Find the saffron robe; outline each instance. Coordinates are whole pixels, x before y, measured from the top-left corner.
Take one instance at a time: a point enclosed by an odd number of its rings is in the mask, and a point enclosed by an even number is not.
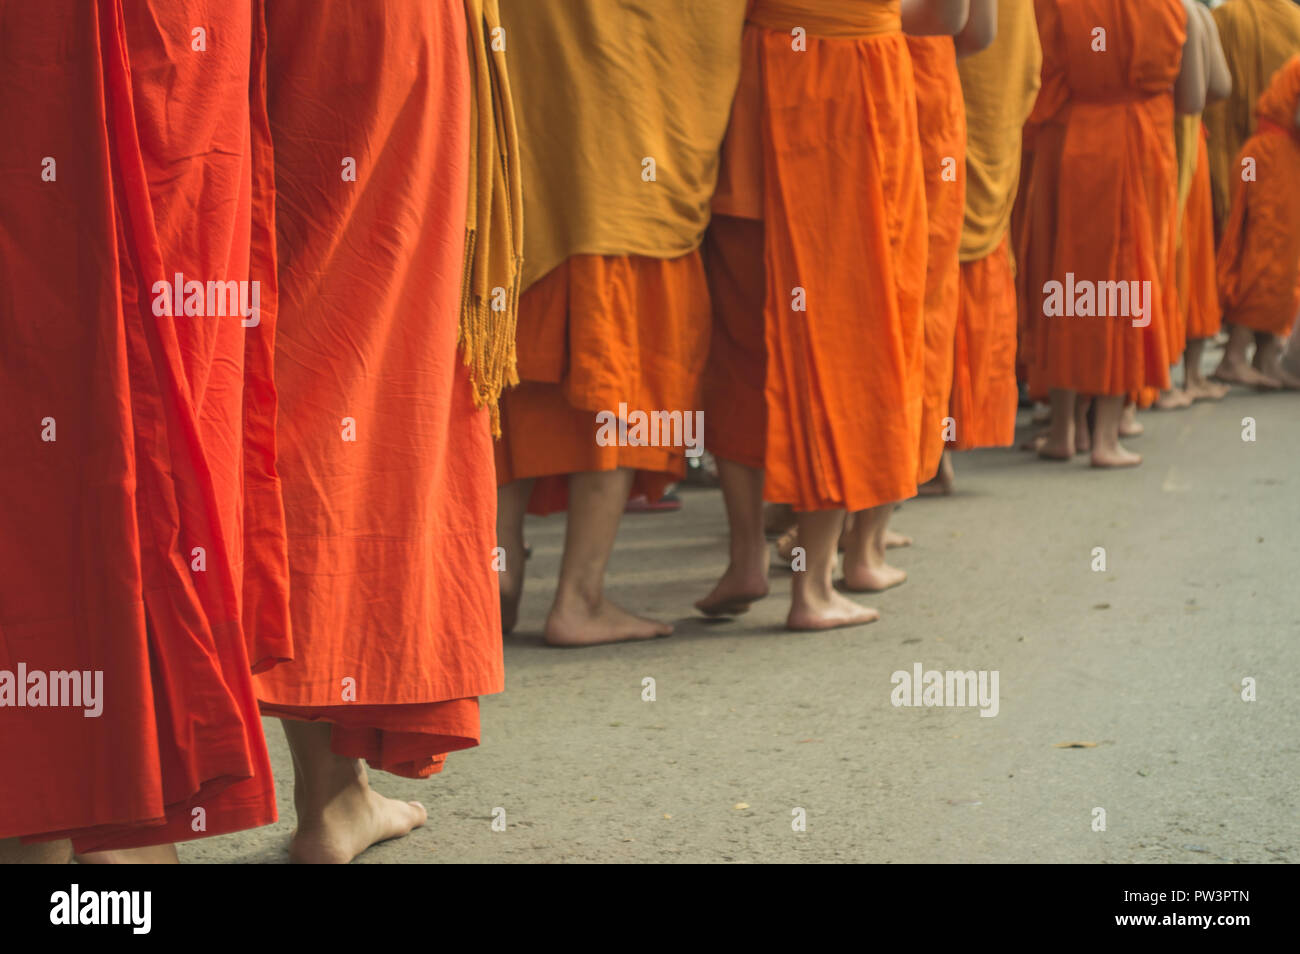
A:
[[[1021,0],[999,0],[997,36],[987,49],[959,61],[958,66],[965,101],[967,128],[967,194],[960,252],[961,267],[950,412],[956,428],[950,449],[960,450],[1013,444],[1019,394],[1016,381],[1017,301],[1009,229],[1020,181],[1022,153],[1022,129],[1036,101],[1041,79],[1042,54],[1032,5]]]
[[[1062,125],[1058,190],[1035,199],[1055,204],[1055,235],[1033,235],[1031,242],[1052,241],[1051,280],[1068,300],[1072,283],[1088,282],[1099,303],[1106,298],[1102,283],[1121,282],[1133,293],[1126,314],[1092,317],[1048,314],[1049,288],[1039,289],[1030,391],[1040,393],[1056,388],[1096,395],[1126,395],[1169,386],[1170,345],[1167,324],[1175,308],[1177,167],[1173,133],[1173,87],[1178,75],[1186,32],[1186,12],[1179,0],[1156,0],[1138,5],[1119,0],[1039,0],[1036,8],[1045,64],[1042,97]],[[1146,313],[1139,317],[1133,298],[1145,298]],[[1095,49],[1104,39],[1106,52]]]
[[[281,409],[278,435],[290,554],[293,660],[257,678],[258,696],[267,715],[332,723],[332,751],[396,774],[421,778],[441,769],[445,753],[479,743],[478,697],[504,688],[495,569],[495,493],[488,409],[476,407],[469,372],[457,348],[466,237],[471,126],[468,24],[462,0],[377,5],[364,0],[269,4],[266,88],[275,155],[281,313],[276,353]]]
[[[1197,159],[1191,177],[1189,190],[1183,214],[1179,255],[1179,294],[1184,316],[1185,333],[1188,341],[1212,337],[1219,332],[1222,322],[1222,311],[1218,295],[1216,255],[1214,240],[1213,205],[1206,130],[1203,124],[1198,124],[1196,140]]]
[[[1300,50],[1300,6],[1293,0],[1228,0],[1212,11],[1232,78],[1232,90],[1229,99],[1206,107],[1204,117],[1209,133],[1209,148],[1216,236],[1222,236],[1241,169],[1235,163],[1243,145],[1256,131],[1256,105],[1277,70]]]
[[[271,369],[275,314],[268,129],[256,85],[264,44],[256,4],[103,0],[72,5],[9,3],[0,8],[6,55],[0,65],[0,96],[12,134],[0,140],[0,286],[0,446],[0,669],[102,673],[101,713],[88,719],[81,706],[16,708],[0,686],[1,837],[70,838],[78,852],[166,843],[260,826],[276,820],[274,791],[249,670],[289,655],[284,527],[274,467],[275,397]],[[247,316],[214,291],[244,288]]]
[[[701,4],[688,0],[567,0],[541,5],[530,0],[502,0],[524,169],[525,262],[517,344],[520,387],[503,396],[503,436],[496,449],[498,484],[535,478],[528,510],[541,515],[568,508],[568,475],[625,468],[636,470],[632,492],[656,499],[685,474],[686,446],[623,446],[598,442],[597,414],[627,412],[695,414],[701,407],[701,378],[708,346],[710,311],[699,247],[709,220],[709,202],[717,177],[721,144],[740,68],[740,39],[746,0]]]
[[[542,515],[568,509],[568,474],[628,468],[636,471],[631,492],[657,501],[672,483],[685,477],[685,445],[627,446],[598,442],[598,413],[619,411],[622,403],[631,412],[679,411],[691,415],[702,406],[701,380],[708,343],[710,315],[707,283],[698,250],[668,260],[637,256],[574,255],[533,285],[521,298],[518,349],[521,385],[502,394],[502,439],[496,443],[496,473],[499,486],[520,479],[536,479],[529,501],[529,512]]]
[[[1277,72],[1257,104],[1257,131],[1243,146],[1238,160],[1254,159],[1255,178],[1237,183],[1218,255],[1218,278],[1224,321],[1283,337],[1291,332],[1300,302],[1300,133],[1295,119],[1300,101],[1300,54]]]
[[[714,202],[715,226],[706,260],[726,262],[723,272],[711,276],[716,321],[725,331],[714,336],[707,381],[762,377],[764,400],[756,406],[719,390],[706,392],[707,445],[721,458],[763,462],[766,499],[805,511],[831,509],[859,510],[911,497],[916,489],[924,376],[923,302],[926,288],[927,239],[925,190],[913,71],[896,1],[756,0],[746,29],[742,71]],[[761,341],[764,361],[753,359]]]
[[[966,118],[954,44],[951,37],[908,37],[907,41],[913,65],[926,192],[928,232],[927,274],[924,307],[924,373],[918,484],[935,477],[943,451],[953,378],[955,333],[959,304],[959,253],[965,209],[966,171]]]

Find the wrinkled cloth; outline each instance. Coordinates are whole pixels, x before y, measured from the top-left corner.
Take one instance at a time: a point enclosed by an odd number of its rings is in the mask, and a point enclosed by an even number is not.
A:
[[[630,255],[662,259],[678,258],[699,248],[706,227],[718,169],[718,154],[740,69],[740,35],[747,0],[546,0],[500,0],[521,152],[525,219],[523,291],[574,255]]]
[[[274,464],[275,395],[271,361],[276,322],[268,130],[257,85],[265,43],[257,4],[102,0],[71,5],[0,3],[0,93],[11,135],[0,141],[0,288],[0,445],[0,494],[0,670],[102,672],[101,713],[88,719],[82,707],[0,707],[0,837],[72,838],[76,852],[163,844],[260,826],[276,820],[274,790],[250,673],[290,655],[284,525]],[[244,300],[217,282],[244,283]]]
[[[492,565],[495,536],[495,492],[489,410],[476,406],[470,372],[457,348],[465,248],[472,137],[469,34],[462,0],[377,5],[364,0],[269,4],[266,86],[275,155],[277,240],[281,305],[275,360],[281,403],[278,437],[290,555],[293,659],[257,678],[258,697],[267,715],[332,723],[332,751],[402,776],[424,777],[442,768],[444,754],[479,743],[478,696],[501,691],[504,681],[496,575]],[[355,161],[355,182],[342,175],[348,159]]]
[[[1256,104],[1277,71],[1294,55],[1300,52],[1300,6],[1293,0],[1229,0],[1212,11],[1232,78],[1232,90],[1228,100],[1208,106],[1203,116],[1209,131],[1209,150],[1216,235],[1221,236],[1230,210],[1231,199],[1240,178],[1240,167],[1235,164],[1243,145],[1256,132],[1255,113]]]
[[[1238,180],[1218,253],[1218,281],[1224,321],[1283,337],[1291,332],[1300,302],[1300,134],[1295,121],[1300,100],[1300,55],[1292,58],[1274,77],[1257,104],[1257,131],[1244,145],[1238,159],[1252,158],[1256,164],[1254,181]]]
[[[1188,16],[1180,0],[1156,0],[1138,5],[1122,0],[1038,0],[1036,8],[1045,66],[1040,100],[1060,129],[1055,189],[1037,188],[1032,201],[1054,205],[1054,231],[1030,233],[1029,244],[1053,248],[1049,279],[1068,289],[1070,282],[1088,282],[1099,292],[1104,282],[1121,282],[1141,295],[1149,288],[1148,312],[1139,319],[1131,301],[1128,314],[1089,317],[1045,314],[1046,288],[1029,286],[1033,344],[1029,389],[1037,395],[1056,388],[1096,395],[1128,395],[1146,388],[1168,388],[1172,346],[1169,323],[1176,314],[1176,233],[1177,165],[1173,133],[1174,119],[1173,87],[1179,72]],[[1104,57],[1093,51],[1094,30],[1104,29],[1109,51]],[[1035,177],[1046,157],[1034,156]]]
[[[721,281],[713,278],[715,318],[728,332],[714,337],[707,378],[725,380],[763,374],[763,410],[742,418],[706,397],[706,420],[749,429],[722,437],[764,465],[766,499],[805,511],[835,509],[859,510],[911,497],[916,490],[924,377],[923,303],[926,289],[927,235],[925,186],[913,71],[896,1],[815,3],[810,0],[757,1],[746,29],[742,72],[723,157],[714,215],[760,223],[761,227],[726,224],[712,236],[706,262],[729,262]],[[752,276],[762,262],[761,286],[736,295],[735,276]],[[715,424],[710,423],[709,447],[726,459]],[[796,49],[795,26],[806,27],[806,49]],[[761,365],[753,355],[758,341],[764,345]]]

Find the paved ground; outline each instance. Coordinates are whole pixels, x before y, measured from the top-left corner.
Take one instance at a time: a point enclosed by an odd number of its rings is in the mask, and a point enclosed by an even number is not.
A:
[[[1148,433],[1131,444],[1147,457],[1140,470],[1096,474],[1083,463],[1048,465],[1013,450],[959,455],[957,495],[908,503],[894,522],[917,543],[896,556],[911,580],[874,600],[884,618],[871,626],[813,636],[781,631],[790,574],[774,570],[774,594],[744,618],[710,626],[690,608],[723,568],[726,526],[718,491],[687,491],[681,513],[627,517],[610,575],[611,595],[637,611],[677,621],[676,635],[653,643],[578,650],[548,650],[538,637],[562,543],[562,517],[536,521],[521,634],[506,641],[507,692],[483,701],[483,747],[451,756],[443,775],[425,783],[374,774],[385,793],[427,802],[430,827],[364,854],[362,862],[740,861],[997,862],[1300,862],[1296,767],[1300,762],[1300,476],[1300,396],[1235,393],[1220,404],[1142,416]],[[890,676],[919,662],[925,669],[999,671],[1000,712],[982,719],[976,709],[894,708]],[[292,820],[290,761],[277,722],[267,721],[285,820],[273,827],[183,846],[183,861],[283,862]],[[1240,699],[1246,677],[1257,680],[1258,702]],[[1242,441],[1242,417],[1256,420],[1257,441]],[[1107,572],[1091,570],[1096,546],[1106,547]],[[644,677],[656,680],[656,702],[641,701]],[[796,807],[806,810],[807,831],[791,830]],[[1092,831],[1095,807],[1106,810],[1106,831]],[[491,830],[496,808],[505,809],[506,831]],[[1077,740],[1096,747],[1057,748]]]

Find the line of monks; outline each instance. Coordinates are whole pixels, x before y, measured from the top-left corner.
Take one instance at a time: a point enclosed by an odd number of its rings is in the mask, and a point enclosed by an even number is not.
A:
[[[479,744],[478,696],[503,690],[502,635],[514,629],[524,585],[526,515],[567,511],[567,539],[544,639],[571,647],[668,635],[672,627],[625,611],[604,596],[605,571],[628,499],[657,500],[686,473],[683,441],[600,440],[602,414],[703,415],[730,523],[729,564],[699,611],[734,616],[768,594],[770,516],[781,518],[794,574],[788,627],[806,631],[871,622],[879,615],[851,597],[904,582],[885,551],[908,542],[888,528],[899,500],[953,488],[952,452],[1012,445],[1022,387],[1051,409],[1038,456],[1121,468],[1141,461],[1119,441],[1140,428],[1133,411],[1222,398],[1228,386],[1300,387],[1300,348],[1286,345],[1300,302],[1300,6],[1292,0],[1228,0],[1212,13],[1195,0],[444,0],[407,4],[349,0],[97,0],[68,9],[0,0],[0,98],[9,135],[0,144],[0,499],[0,859],[174,862],[175,842],[265,825],[277,817],[260,716],[283,719],[295,770],[294,861],[339,862],[426,822],[423,806],[384,798],[370,787],[366,766],[418,779],[441,771],[447,753]],[[52,696],[91,672],[103,674],[102,715]],[[1229,343],[1212,378],[1200,372],[1206,344],[1226,324]],[[255,285],[238,312],[220,307],[223,287]]]

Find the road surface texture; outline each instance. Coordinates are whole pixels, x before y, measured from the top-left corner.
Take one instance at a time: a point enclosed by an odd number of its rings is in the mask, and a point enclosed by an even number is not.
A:
[[[423,783],[372,772],[378,790],[429,806],[428,827],[364,853],[361,862],[1300,862],[1296,773],[1300,755],[1300,396],[1236,391],[1221,403],[1141,416],[1147,433],[1129,445],[1146,456],[1139,470],[1095,473],[1085,463],[1044,464],[1015,449],[958,454],[955,495],[907,502],[892,523],[916,544],[890,553],[911,577],[901,588],[861,600],[882,610],[877,624],[819,634],[783,632],[791,573],[773,565],[773,594],[744,617],[709,624],[691,609],[724,567],[727,529],[719,491],[685,489],[680,513],[627,515],[608,577],[611,597],[638,612],[675,621],[675,635],[654,642],[573,650],[547,649],[539,639],[563,543],[563,516],[529,521],[533,549],[519,633],[506,640],[507,691],[482,702],[483,746],[450,756],[443,774]],[[279,724],[267,719],[283,818],[277,826],[182,845],[183,862],[284,862],[293,820],[290,761]],[[924,669],[999,672],[998,714],[981,718],[979,708],[894,707],[892,673]],[[1246,417],[1255,419],[1255,441],[1242,440]],[[1095,547],[1105,548],[1106,570],[1095,570]],[[646,678],[653,678],[655,701],[642,701]],[[1254,679],[1256,701],[1242,699]]]

